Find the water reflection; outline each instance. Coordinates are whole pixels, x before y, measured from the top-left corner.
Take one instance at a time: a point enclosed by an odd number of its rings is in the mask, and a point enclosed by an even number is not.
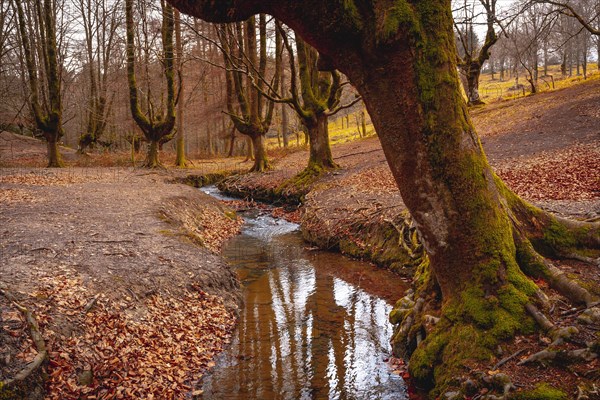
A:
[[[239,325],[230,349],[221,356],[212,374],[204,379],[204,399],[407,399],[404,383],[400,377],[391,373],[385,361],[389,355],[389,340],[392,330],[386,318],[392,307],[381,297],[399,297],[403,290],[394,278],[366,264],[350,260],[336,254],[306,250],[296,225],[259,214],[249,217],[243,233],[230,242],[223,254],[236,267],[245,287],[245,302]]]

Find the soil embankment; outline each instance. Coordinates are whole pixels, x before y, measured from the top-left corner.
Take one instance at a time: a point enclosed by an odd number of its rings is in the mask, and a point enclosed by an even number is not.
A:
[[[235,321],[239,299],[239,285],[234,274],[218,255],[221,244],[239,231],[242,222],[219,202],[188,186],[168,183],[172,178],[162,173],[121,169],[87,169],[41,170],[4,169],[0,175],[0,224],[2,233],[0,283],[14,295],[19,303],[35,312],[49,352],[48,398],[62,399],[85,396],[174,398],[193,391],[204,370],[210,367],[212,358],[227,342]],[[0,340],[9,353],[3,364],[18,366],[28,363],[36,354],[28,340]],[[20,337],[26,328],[19,313],[8,302],[0,303],[1,319],[5,323],[0,338]],[[2,381],[8,379],[15,368],[0,369]]]

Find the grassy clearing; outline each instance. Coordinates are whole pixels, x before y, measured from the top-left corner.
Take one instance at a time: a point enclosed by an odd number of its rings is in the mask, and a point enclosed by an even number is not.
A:
[[[529,95],[530,93],[530,86],[525,78],[525,74],[521,73],[519,77],[519,83],[524,88],[515,89],[515,77],[506,78],[502,81],[499,80],[499,73],[495,73],[495,79],[492,79],[491,73],[481,74],[480,85],[480,95],[483,101],[487,103],[492,103],[497,101],[513,99]],[[548,67],[548,77],[543,76],[543,72],[541,69],[538,86],[538,91],[543,92],[561,89],[585,81],[583,75],[576,75],[576,69],[573,70],[573,76],[569,76],[563,77],[560,70],[560,65],[554,65]],[[587,80],[591,80],[600,79],[600,72],[596,63],[589,63],[587,69],[588,73]]]

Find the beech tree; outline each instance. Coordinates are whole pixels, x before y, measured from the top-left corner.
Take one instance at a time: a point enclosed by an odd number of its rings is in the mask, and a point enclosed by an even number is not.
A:
[[[267,28],[266,15],[259,15],[258,28],[258,36],[256,31],[257,23],[255,17],[250,17],[244,22],[218,28],[218,34],[226,70],[227,110],[235,127],[240,133],[249,137],[252,141],[254,164],[250,171],[259,172],[268,169],[269,165],[266,150],[265,136],[271,125],[275,102],[263,96],[264,90],[278,89],[281,70],[281,37],[277,31],[275,39],[275,64],[272,84],[266,79],[268,62],[267,39]],[[257,45],[257,36],[259,41]]]
[[[329,117],[341,110],[350,107],[358,102],[360,98],[356,99],[347,105],[340,105],[343,86],[340,73],[335,69],[330,68],[326,71],[318,71],[319,54],[316,49],[308,44],[299,36],[295,35],[295,52],[292,47],[285,31],[279,26],[289,56],[290,74],[290,88],[291,96],[273,100],[289,104],[295,111],[302,124],[306,127],[309,140],[309,157],[308,166],[305,172],[309,173],[318,172],[324,169],[336,168],[337,164],[333,160],[329,138],[328,124]]]
[[[178,97],[175,92],[174,48],[173,44],[174,28],[174,14],[172,6],[164,1],[161,1],[162,20],[161,32],[162,40],[162,61],[167,93],[164,109],[155,109],[149,92],[147,98],[147,112],[143,113],[140,106],[135,70],[135,35],[133,17],[133,0],[125,0],[126,22],[127,56],[127,68],[130,106],[132,117],[144,135],[149,144],[146,160],[144,166],[148,168],[155,168],[161,166],[159,159],[159,145],[173,138],[176,115],[175,107]],[[146,60],[146,69],[148,66],[148,60]]]
[[[483,8],[486,21],[486,35],[484,41],[481,45],[474,43],[474,26],[476,15],[475,8],[470,8],[466,0],[463,7],[464,18],[455,18],[455,25],[456,33],[459,39],[460,47],[461,51],[459,52],[458,65],[465,78],[466,84],[466,91],[469,105],[483,104],[479,94],[479,80],[481,72],[485,62],[490,58],[492,46],[499,40],[495,30],[495,25],[497,24],[496,9],[497,0],[478,0]]]
[[[110,67],[117,40],[116,32],[122,20],[119,11],[120,7],[117,3],[109,4],[105,1],[79,0],[75,4],[81,17],[81,23],[85,36],[85,59],[89,85],[87,115],[85,129],[79,140],[79,151],[83,153],[87,147],[94,147],[104,133],[114,100],[114,94],[109,98],[108,92]]]
[[[295,35],[296,48],[294,52],[287,38],[285,31],[284,42],[288,51],[291,72],[290,76],[291,82],[291,98],[281,100],[291,105],[296,112],[301,123],[306,127],[309,140],[309,158],[307,170],[338,167],[333,160],[329,139],[328,126],[328,111],[339,105],[342,89],[340,75],[337,70],[322,72],[317,69],[318,52],[300,37]],[[300,80],[299,86],[296,70],[295,54],[297,55]],[[297,92],[300,85],[301,97]]]
[[[562,219],[532,206],[513,194],[491,169],[471,121],[459,85],[450,0],[384,1],[306,1],[284,0],[269,2],[258,0],[217,1],[213,0],[169,0],[183,12],[215,22],[242,21],[258,13],[268,13],[291,27],[326,58],[328,68],[335,67],[345,74],[360,92],[377,131],[386,157],[403,199],[415,223],[428,256],[419,268],[414,290],[396,310],[397,326],[393,342],[395,352],[410,358],[409,371],[416,382],[431,385],[433,396],[458,385],[457,378],[469,373],[462,366],[471,359],[492,361],[496,347],[516,335],[540,331],[556,339],[564,334],[544,314],[548,301],[533,280],[540,278],[575,303],[591,308],[596,299],[585,289],[565,276],[541,254],[563,257],[580,256],[581,248],[600,248],[600,225]],[[437,324],[428,323],[430,314],[439,317]]]
[[[185,152],[184,118],[184,102],[179,100],[177,110],[177,131],[176,154],[175,166],[182,168],[186,167],[187,163]],[[183,43],[181,28],[181,17],[178,10],[174,10],[176,42],[177,62],[178,72],[180,77],[179,84],[179,90],[181,94],[183,91]]]
[[[61,92],[61,79],[59,71],[58,53],[56,37],[56,6],[54,0],[45,0],[41,2],[15,1],[18,17],[19,34],[27,71],[27,79],[29,87],[29,103],[36,127],[47,142],[48,167],[62,167],[63,163],[59,149],[60,138],[64,135],[62,118],[63,106]]]

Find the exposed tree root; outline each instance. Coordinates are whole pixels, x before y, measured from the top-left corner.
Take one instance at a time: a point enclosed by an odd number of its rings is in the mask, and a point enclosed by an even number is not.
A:
[[[9,291],[4,287],[0,285],[0,294],[4,295],[23,315],[27,323],[31,338],[38,353],[33,360],[11,379],[0,382],[0,398],[4,398],[3,394],[18,396],[27,394],[31,385],[30,381],[32,376],[48,361],[48,353],[46,349],[45,342],[41,334],[38,323],[31,310],[20,305]]]
[[[409,224],[403,225],[387,221],[399,232],[399,244],[413,259],[421,261],[413,282],[413,290],[397,303],[389,318],[395,326],[392,343],[395,355],[410,359],[408,369],[416,383],[434,385],[432,395],[466,393],[464,388],[454,392],[475,372],[464,367],[471,361],[479,363],[494,359],[497,346],[519,334],[541,332],[552,340],[548,348],[523,362],[569,359],[573,362],[597,357],[597,348],[574,350],[553,350],[579,332],[577,328],[570,326],[564,327],[554,323],[546,313],[552,308],[547,296],[532,280],[542,280],[573,304],[585,306],[589,311],[599,300],[576,281],[569,279],[565,273],[549,261],[544,255],[582,259],[581,253],[598,248],[600,226],[561,219],[529,205],[517,197],[499,181],[500,195],[512,225],[512,237],[506,247],[507,251],[495,271],[502,271],[489,280],[485,277],[474,275],[474,282],[465,285],[452,301],[442,301],[441,292],[415,232]],[[514,388],[508,377],[501,379],[503,374],[498,374],[501,382],[480,377],[483,385],[492,388],[487,399],[507,399]],[[512,360],[525,350],[521,350],[506,359],[501,360],[493,370]]]
[[[534,278],[547,280],[550,286],[575,304],[583,304],[589,307],[595,302],[594,297],[584,288],[576,282],[565,276],[565,274],[546,259],[536,252],[532,245],[528,240],[516,237],[517,251],[517,258],[523,272],[529,276]]]
[[[569,259],[571,259],[581,261],[594,266],[600,267],[600,258],[595,258],[588,257],[575,253],[565,254],[564,258]]]
[[[535,362],[543,364],[556,361],[564,365],[565,364],[580,362],[588,362],[598,357],[598,354],[594,352],[589,348],[584,348],[582,349],[564,351],[563,350],[557,351],[546,349],[536,353],[524,360],[519,362],[518,365],[522,365]]]

